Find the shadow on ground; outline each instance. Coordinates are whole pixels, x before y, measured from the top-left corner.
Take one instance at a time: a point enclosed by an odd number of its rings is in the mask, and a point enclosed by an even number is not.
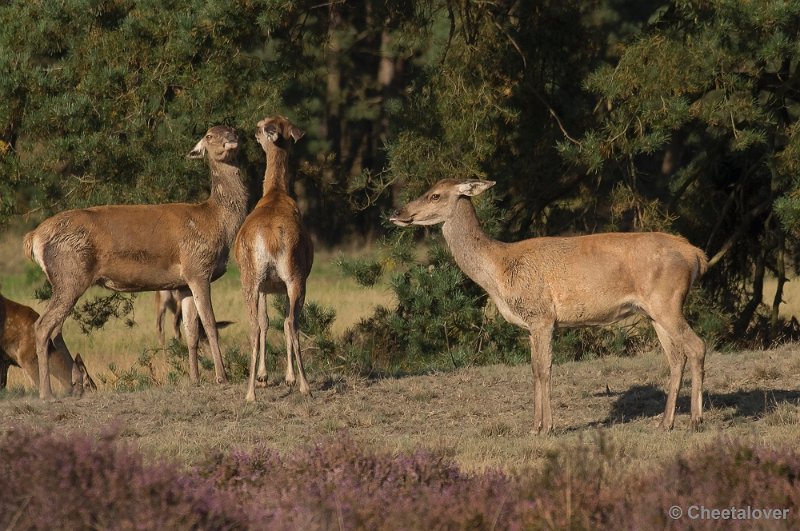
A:
[[[738,391],[727,393],[714,393],[704,392],[704,409],[734,409],[730,417],[758,418],[772,411],[781,404],[786,403],[800,406],[800,391],[780,389],[755,389]],[[617,397],[607,418],[598,424],[607,426],[612,424],[625,423],[644,418],[653,418],[662,415],[666,402],[666,394],[662,388],[654,385],[639,385],[622,392],[609,394]],[[683,394],[678,398],[676,414],[690,413],[690,396]]]

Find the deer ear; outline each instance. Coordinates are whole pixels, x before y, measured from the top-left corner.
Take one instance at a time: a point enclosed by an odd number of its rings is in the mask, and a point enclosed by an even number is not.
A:
[[[301,139],[305,134],[304,131],[293,125],[290,125],[289,130],[289,136],[293,139],[295,143]]]
[[[476,179],[474,180],[469,180],[461,182],[457,185],[457,189],[460,194],[468,196],[477,196],[497,183],[495,181],[481,180]]]

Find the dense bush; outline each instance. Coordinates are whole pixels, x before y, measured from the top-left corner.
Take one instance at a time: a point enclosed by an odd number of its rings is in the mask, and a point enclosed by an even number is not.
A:
[[[421,451],[410,455],[394,455],[372,451],[344,436],[282,457],[270,449],[213,455],[191,471],[166,463],[146,464],[139,454],[109,435],[94,439],[83,436],[64,436],[10,428],[0,438],[0,527],[29,529],[70,528],[183,528],[356,529],[513,529],[568,528],[572,529],[759,528],[791,529],[800,524],[800,453],[794,450],[776,450],[724,440],[637,476],[625,469],[624,452],[601,438],[552,454],[543,468],[512,476],[493,470],[469,475],[443,457]],[[687,515],[690,506],[725,509],[731,507],[788,510],[787,520],[691,520]],[[667,513],[672,505],[682,508],[684,516],[673,521]]]
[[[528,344],[520,329],[508,323],[495,312],[488,312],[486,293],[463,275],[442,244],[434,244],[428,248],[428,265],[414,264],[404,271],[393,274],[390,286],[398,301],[396,309],[380,308],[372,315],[347,331],[340,341],[340,349],[351,368],[363,374],[416,372],[490,363],[518,363],[528,359]],[[343,272],[356,275],[356,279],[364,280],[357,269],[352,271],[344,263]],[[372,279],[372,271],[368,268],[368,276]]]

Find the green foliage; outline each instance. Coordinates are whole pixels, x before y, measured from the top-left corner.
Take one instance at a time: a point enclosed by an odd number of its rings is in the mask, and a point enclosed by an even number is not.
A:
[[[504,362],[517,363],[528,358],[527,343],[521,344],[519,331],[497,316],[489,315],[486,295],[462,274],[441,244],[433,244],[428,251],[429,265],[413,265],[405,271],[392,275],[391,286],[399,302],[395,311],[379,307],[374,315],[347,331],[341,341],[341,349],[348,365],[361,374],[416,372],[440,368],[451,368],[478,364]]]
[[[576,142],[562,142],[559,147],[566,160],[585,166],[603,183],[614,183],[622,177],[639,210],[651,209],[656,229],[660,217],[666,226],[703,245],[716,264],[706,277],[701,327],[707,326],[714,340],[762,333],[755,324],[757,314],[772,313],[766,335],[781,335],[777,303],[770,310],[761,307],[763,280],[768,271],[784,279],[798,250],[797,233],[800,155],[796,135],[800,104],[797,71],[800,51],[795,44],[800,33],[800,5],[794,2],[771,1],[752,3],[721,0],[713,2],[677,2],[662,7],[644,32],[625,45],[617,62],[599,67],[586,78],[585,87],[598,96],[598,122]]]
[[[157,377],[154,361],[163,350],[147,348],[142,350],[135,364],[127,368],[120,368],[114,363],[109,363],[108,368],[113,379],[99,373],[98,378],[104,385],[110,385],[116,392],[129,392],[167,385],[176,385],[179,381],[188,377],[188,348],[178,340],[173,338],[167,346],[166,351],[167,364],[169,368],[165,378]],[[243,352],[236,346],[223,351],[223,360],[228,378],[231,383],[238,383],[244,381],[247,377],[249,372],[250,352]],[[211,371],[214,367],[211,359],[199,352],[198,362],[202,370]],[[203,346],[208,344],[201,340],[201,350]]]
[[[110,318],[120,318],[129,315],[133,310],[133,302],[136,295],[128,295],[117,292],[112,292],[111,294],[103,296],[97,296],[83,302],[74,308],[71,315],[79,325],[83,333],[88,335],[91,331],[102,328]],[[136,323],[131,319],[126,317],[125,322],[127,326],[131,327]]]
[[[337,264],[345,274],[355,279],[359,285],[366,287],[374,286],[379,280],[383,273],[383,268],[381,264],[373,260],[363,259],[346,260],[338,259]]]
[[[241,382],[246,380],[249,374],[250,356],[249,348],[244,351],[237,346],[223,350],[223,361],[226,373],[230,382],[235,383]],[[213,370],[213,362],[211,368]]]
[[[115,391],[120,392],[131,392],[140,391],[162,384],[156,377],[153,362],[154,358],[160,350],[156,349],[144,349],[140,354],[135,365],[125,369],[118,368],[115,363],[109,363],[108,367],[109,371],[114,378],[113,381],[100,373],[97,378],[104,384],[110,384]]]
[[[304,365],[310,370],[315,367],[330,366],[336,354],[336,344],[331,328],[336,316],[334,309],[312,301],[306,301],[303,307],[298,325],[300,330],[300,345],[303,355]],[[273,297],[272,306],[275,311],[270,317],[271,327],[283,333],[283,325],[288,309],[288,298],[284,295]],[[268,343],[268,367],[270,357],[281,355],[286,352],[284,344],[279,348]]]

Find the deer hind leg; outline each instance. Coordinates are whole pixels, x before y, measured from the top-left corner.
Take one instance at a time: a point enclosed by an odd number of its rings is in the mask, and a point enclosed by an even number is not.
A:
[[[210,285],[206,282],[201,281],[188,283],[195,301],[195,306],[209,342],[215,369],[216,382],[220,384],[227,383],[227,378],[225,372],[218,339],[218,333],[210,295]]]
[[[552,356],[552,343],[553,323],[543,323],[530,326],[531,361],[534,378],[534,418],[533,433],[552,433],[552,417],[550,400]]]
[[[181,327],[182,319],[182,307],[180,303],[177,298],[177,292],[171,292],[175,298],[174,306],[173,325],[174,334],[177,339],[180,340],[182,339]]]
[[[259,354],[260,344],[259,308],[258,305],[259,293],[254,289],[248,288],[251,284],[246,281],[246,276],[243,271],[242,283],[243,287],[243,293],[247,308],[250,326],[249,337],[251,348],[251,354],[248,381],[248,385],[245,399],[249,402],[255,401],[256,366]]]
[[[258,338],[258,351],[259,361],[256,385],[263,388],[267,387],[268,379],[268,374],[266,364],[267,334],[269,329],[269,320],[266,302],[266,293],[259,291],[258,294],[257,305],[258,311],[257,316]]]
[[[77,284],[65,284],[58,282],[53,284],[52,295],[44,311],[36,321],[35,328],[36,353],[38,358],[39,378],[39,395],[41,399],[53,399],[53,394],[50,380],[49,361],[49,347],[51,339],[59,335],[64,322],[80,296],[88,289],[90,283],[84,282]],[[72,280],[82,280],[78,278]]]
[[[310,394],[310,388],[307,381],[303,365],[301,352],[299,342],[299,331],[298,324],[304,303],[305,289],[305,282],[291,282],[287,283],[287,293],[289,300],[289,306],[286,318],[284,322],[284,329],[286,342],[287,354],[286,382],[291,385],[295,380],[292,364],[293,355],[297,365],[300,382],[300,392],[305,395]]]
[[[189,373],[190,381],[195,384],[199,383],[198,351],[199,341],[199,325],[196,307],[191,292],[188,288],[180,289],[179,296],[179,302],[185,319],[183,320],[189,356]]]
[[[663,322],[657,321],[653,321],[653,325],[666,356],[670,367],[670,378],[668,386],[668,392],[664,415],[661,422],[661,427],[667,430],[673,429],[674,424],[674,419],[678,393],[679,393],[686,361],[686,355],[683,348],[680,326],[674,325],[667,327]]]
[[[162,292],[157,291],[155,297],[156,311],[157,309],[156,324],[157,332],[161,349],[165,351],[165,335],[163,327],[163,321],[167,308],[165,302],[163,300],[163,296]]]
[[[697,428],[702,421],[702,413],[703,407],[702,390],[704,378],[704,364],[706,349],[704,341],[686,324],[683,333],[683,341],[685,346],[685,350],[690,362],[692,374],[691,405],[691,424],[692,428]]]

